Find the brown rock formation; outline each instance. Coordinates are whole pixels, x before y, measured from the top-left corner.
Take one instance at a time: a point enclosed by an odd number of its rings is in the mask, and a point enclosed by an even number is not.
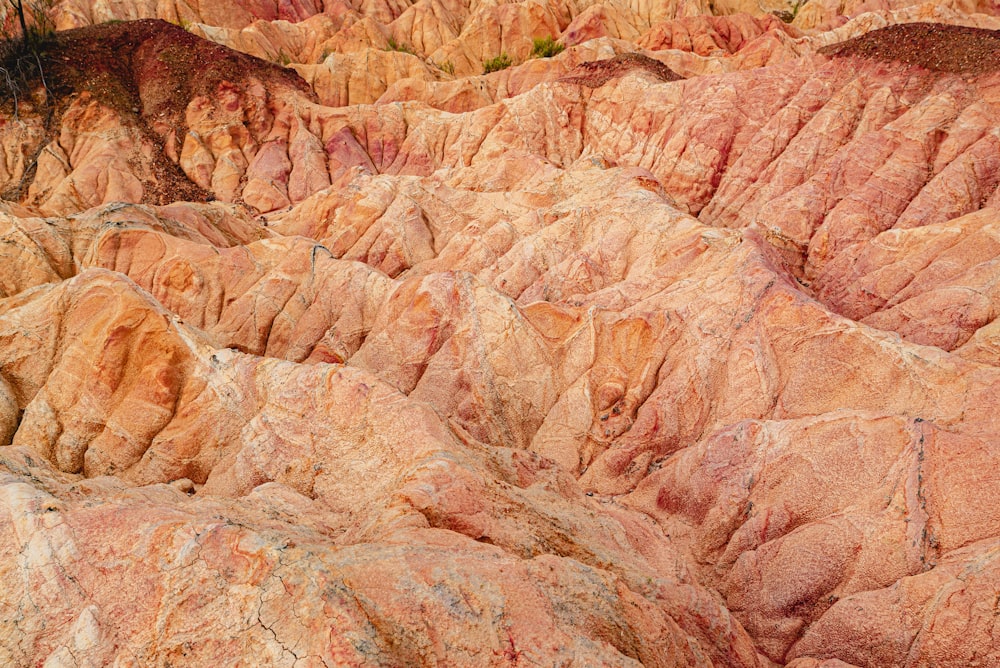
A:
[[[336,2],[112,3],[62,0],[50,12],[61,31],[45,41],[42,77],[7,88],[0,137],[0,613],[0,665],[522,665],[839,667],[994,665],[1000,477],[1000,292],[997,279],[1000,166],[998,24],[984,5],[668,3],[381,1]],[[532,39],[551,35],[569,48],[551,58],[531,58]],[[504,51],[516,66],[482,76],[482,61]]]
[[[609,59],[584,63],[563,77],[558,80],[564,83],[576,84],[590,88],[599,88],[613,79],[618,78],[632,71],[647,72],[660,81],[667,82],[679,80],[681,77],[661,62],[638,53],[627,53]]]

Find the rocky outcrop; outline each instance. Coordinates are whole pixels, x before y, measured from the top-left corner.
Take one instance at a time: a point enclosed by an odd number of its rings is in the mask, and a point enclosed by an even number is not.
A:
[[[650,555],[659,565],[670,547],[651,525],[606,509],[585,497],[572,479],[542,457],[479,443],[448,428],[426,404],[403,395],[369,372],[339,365],[297,365],[213,348],[124,276],[104,270],[89,270],[2,314],[6,355],[23,360],[3,365],[24,407],[13,443],[6,525],[13,531],[3,560],[5,591],[19,599],[17,583],[52,582],[48,568],[77,584],[51,599],[53,620],[42,629],[22,624],[17,645],[6,649],[12,661],[60,651],[84,623],[98,657],[116,654],[98,638],[101,627],[150,660],[163,661],[182,649],[170,642],[151,646],[145,635],[156,620],[134,615],[125,628],[109,613],[126,603],[114,597],[134,587],[172,600],[146,607],[213,634],[213,642],[192,648],[192,661],[263,652],[278,663],[284,651],[357,661],[477,661],[473,647],[494,646],[497,652],[522,650],[536,657],[585,656],[590,661],[627,665],[630,658],[656,665],[688,665],[700,656],[758,665],[750,639],[707,592],[688,582],[682,567],[669,573],[622,549],[618,538],[665,543]],[[135,537],[121,546],[137,550],[154,524],[165,523],[154,546],[167,559],[181,558],[179,541],[194,540],[180,591],[169,584],[171,568],[131,571],[121,586],[89,596],[90,579],[105,577],[87,563],[108,558],[113,547],[98,530],[101,513],[54,470],[44,469],[34,479],[64,481],[35,487],[13,477],[40,455],[60,471],[99,479],[84,495],[122,494],[122,483],[140,486],[139,498],[104,505]],[[479,638],[462,625],[458,642],[404,642],[414,619],[403,612],[422,598],[440,613],[445,634],[460,592],[467,588],[471,616],[492,605]],[[289,520],[301,506],[318,521],[294,539],[276,529],[268,504],[248,523],[210,520],[222,499],[249,494],[279,502]],[[347,611],[328,611],[324,585],[281,597],[270,618],[260,604],[268,580],[285,587],[304,576],[319,563],[345,589]],[[375,587],[390,595],[365,594],[336,562],[345,548],[371,577],[373,564],[385,560]],[[429,570],[426,585],[384,586],[391,569],[407,584],[416,576],[411,560],[436,572],[445,565],[434,554],[447,554],[456,571],[443,590]],[[188,616],[183,592],[222,569],[234,578]],[[65,566],[31,547],[45,526],[57,531],[43,540],[50,550],[80,555]],[[532,610],[564,609],[541,627],[517,611],[533,599]],[[76,527],[74,519],[36,524],[32,517],[52,511],[94,522]],[[281,574],[283,549],[301,550],[306,562],[293,557],[288,581]],[[176,505],[194,490],[211,503],[204,510]],[[325,629],[328,615],[341,620],[334,639],[308,629]],[[216,548],[203,553],[200,535],[222,531]],[[280,612],[286,606],[308,611],[298,623]],[[499,586],[491,574],[510,569],[510,584]],[[253,612],[257,617],[231,627],[221,626]],[[45,310],[61,324],[45,330]],[[270,631],[274,623],[292,625],[284,632]],[[492,594],[477,592],[486,577]],[[33,569],[34,559],[45,559],[46,568]],[[124,519],[135,502],[135,520]],[[33,350],[30,363],[18,352]],[[644,629],[662,629],[651,638]]]
[[[997,266],[999,64],[994,61],[997,21],[984,6],[699,3],[443,2],[112,4],[64,0],[51,10],[62,31],[46,43],[46,86],[6,107],[0,143],[0,505],[0,663],[14,665],[181,664],[364,665],[855,666],[991,665],[997,661],[993,631],[1000,515],[995,507],[1000,376]],[[514,66],[482,75],[482,61],[504,50]],[[551,57],[531,57],[534,37],[566,46]]]

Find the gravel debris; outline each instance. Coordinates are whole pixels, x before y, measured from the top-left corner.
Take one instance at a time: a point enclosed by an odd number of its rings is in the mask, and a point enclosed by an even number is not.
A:
[[[636,52],[632,52],[618,55],[609,59],[582,63],[562,77],[558,81],[566,83],[576,84],[591,88],[597,88],[612,80],[620,77],[633,70],[644,70],[651,73],[662,81],[666,82],[679,80],[683,78],[660,61]]]
[[[977,75],[1000,70],[1000,31],[932,23],[910,23],[891,26],[870,32],[856,38],[822,48],[819,53],[835,57],[855,57],[886,62],[895,61],[936,71],[970,75]]]

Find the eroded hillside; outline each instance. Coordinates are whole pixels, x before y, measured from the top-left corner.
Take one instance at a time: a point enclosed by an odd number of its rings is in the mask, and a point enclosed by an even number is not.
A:
[[[274,665],[279,666],[999,666],[1000,449],[1000,8],[991,3],[665,1],[264,0],[108,2],[61,0],[47,11],[54,27],[32,68],[0,93],[0,664],[16,666]],[[484,74],[484,63],[506,54],[511,66]]]

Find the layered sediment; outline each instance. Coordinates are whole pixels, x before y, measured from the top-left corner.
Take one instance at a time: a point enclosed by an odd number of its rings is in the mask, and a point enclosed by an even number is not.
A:
[[[104,3],[64,0],[48,10],[55,28],[32,70],[0,91],[0,548],[0,663],[7,665],[292,665],[909,666],[990,666],[1000,662],[994,622],[1000,574],[1000,329],[1000,194],[1000,18],[992,4],[668,2],[261,1]],[[542,37],[558,40],[551,57],[531,56]],[[504,53],[512,66],[485,74],[484,62]]]

